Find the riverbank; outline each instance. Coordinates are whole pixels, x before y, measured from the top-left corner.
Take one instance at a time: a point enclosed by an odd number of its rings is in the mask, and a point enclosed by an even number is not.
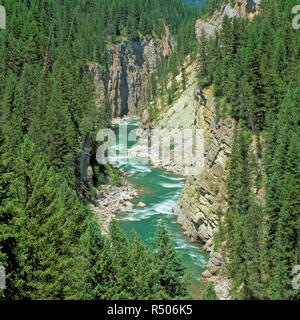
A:
[[[172,238],[178,254],[182,256],[182,261],[186,269],[186,273],[190,276],[191,285],[189,290],[195,299],[200,299],[199,290],[204,287],[199,281],[208,259],[208,254],[203,251],[203,245],[193,242],[184,235],[181,227],[177,224],[173,209],[177,203],[185,183],[185,178],[166,171],[159,168],[155,168],[150,162],[141,161],[130,154],[127,156],[126,151],[135,145],[136,142],[134,133],[138,128],[140,124],[136,119],[126,118],[126,119],[114,121],[115,125],[118,122],[122,130],[115,130],[117,136],[116,145],[112,146],[112,150],[117,152],[111,158],[112,163],[124,174],[127,181],[134,187],[138,194],[137,198],[132,192],[132,200],[122,197],[122,205],[129,201],[133,204],[129,208],[133,208],[133,212],[122,212],[118,210],[113,214],[117,206],[113,210],[105,211],[106,205],[102,209],[109,218],[103,218],[105,227],[109,225],[109,221],[116,219],[129,238],[132,233],[134,229],[141,237],[145,244],[152,246],[160,221],[164,220],[167,229]],[[122,194],[123,189],[110,189],[104,192],[103,196],[97,200],[115,197],[115,192]],[[109,201],[110,206],[114,206],[114,201]],[[125,137],[127,131],[127,137],[131,136],[130,140]],[[98,215],[102,211],[98,208]]]
[[[140,136],[138,143],[132,147],[129,151],[130,156],[147,159],[151,164],[151,168],[162,168],[167,171],[181,176],[187,180],[185,188],[181,193],[180,199],[173,208],[173,212],[184,235],[188,237],[191,241],[204,244],[202,249],[208,253],[209,259],[204,272],[198,275],[200,279],[199,286],[192,294],[197,299],[201,298],[203,289],[208,282],[212,282],[218,295],[221,300],[231,300],[230,292],[231,286],[229,279],[219,271],[224,265],[223,257],[220,253],[213,250],[213,235],[217,225],[217,221],[215,216],[210,214],[211,207],[217,211],[218,196],[224,199],[223,193],[224,187],[220,182],[222,179],[222,175],[214,178],[205,179],[203,175],[199,175],[188,178],[185,177],[186,167],[181,163],[176,162],[176,159],[171,158],[169,163],[164,165],[155,158],[152,154],[148,155],[148,141],[152,134],[150,129],[146,130],[139,129],[138,135]],[[195,230],[196,227],[188,217],[195,212],[196,207],[196,215],[202,219],[202,224],[197,233]],[[160,133],[161,137],[167,138],[170,134],[167,129],[162,129]],[[222,186],[215,196],[215,189],[210,190],[212,185]],[[220,139],[225,136],[224,131],[227,132],[230,130],[223,130]],[[221,142],[216,143],[223,150],[224,148]],[[209,162],[210,154],[205,155]],[[214,170],[212,178],[216,172],[218,175],[218,170]],[[194,186],[198,183],[200,188]],[[209,95],[208,101],[212,100]],[[210,182],[216,180],[215,183]]]
[[[134,205],[131,201],[139,196],[141,190],[137,190],[134,185],[127,181],[127,180],[124,176],[120,186],[109,185],[102,185],[100,190],[97,191],[96,200],[97,205],[91,205],[92,210],[98,219],[99,223],[100,223],[103,234],[108,235],[109,231],[109,226],[112,221],[117,219],[116,213],[120,212],[125,213],[132,213],[134,209]]]

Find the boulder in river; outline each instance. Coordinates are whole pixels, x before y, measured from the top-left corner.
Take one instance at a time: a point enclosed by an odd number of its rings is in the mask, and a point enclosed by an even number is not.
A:
[[[133,205],[131,202],[127,201],[124,206],[121,207],[120,210],[121,213],[133,213],[134,206]]]
[[[141,202],[140,202],[135,206],[138,208],[146,208],[147,206],[145,203]]]

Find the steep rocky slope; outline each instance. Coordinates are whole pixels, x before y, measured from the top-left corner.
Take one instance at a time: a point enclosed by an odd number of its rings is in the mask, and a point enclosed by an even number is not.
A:
[[[227,208],[227,201],[226,178],[228,174],[227,165],[232,147],[235,123],[231,118],[222,119],[216,122],[216,106],[211,87],[203,89],[198,86],[197,77],[199,66],[194,62],[186,67],[187,87],[177,98],[171,106],[165,106],[158,101],[159,114],[153,123],[148,123],[149,116],[145,110],[142,120],[143,127],[147,129],[159,128],[164,130],[164,137],[170,129],[199,128],[204,129],[204,168],[198,175],[188,176],[180,198],[174,210],[178,222],[191,239],[202,242],[205,250],[210,253],[210,258],[203,276],[213,283],[220,299],[230,299],[231,284],[223,270],[225,262],[221,252],[215,252],[213,243],[214,235],[217,229],[219,220],[218,211],[219,207],[225,212]],[[203,33],[207,36],[214,36],[215,32],[221,28],[224,17],[227,16],[231,19],[235,17],[253,19],[258,12],[260,0],[237,0],[233,8],[229,5],[223,5],[220,10],[216,11],[213,16],[206,20],[198,20],[195,27],[196,35],[198,39]],[[184,168],[174,161],[167,169],[175,172],[184,174]],[[180,82],[181,74],[175,79]]]
[[[93,77],[95,85],[95,103],[101,113],[107,96],[111,104],[112,111],[112,115],[114,119],[126,116],[132,117],[138,115],[139,111],[143,109],[144,101],[143,90],[148,86],[151,74],[155,69],[158,62],[162,57],[169,57],[175,45],[175,41],[169,30],[168,26],[165,26],[162,38],[144,38],[138,41],[129,41],[124,39],[121,43],[109,46],[108,50],[111,60],[111,64],[107,73],[105,74],[98,63],[88,63],[86,66],[86,72],[91,73]],[[88,135],[82,143],[82,149],[80,163],[80,171],[83,181],[91,183],[92,169],[90,165],[90,155],[91,139]]]
[[[234,129],[234,122],[231,118],[221,119],[217,124],[215,120],[216,114],[216,107],[211,88],[203,90],[203,97],[201,99],[200,90],[195,92],[195,101],[198,107],[197,116],[197,126],[204,129],[204,141],[205,145],[204,158],[205,158],[204,169],[199,175],[188,177],[179,201],[175,207],[174,211],[177,216],[177,222],[181,225],[187,235],[193,240],[202,242],[206,251],[210,252],[210,258],[207,269],[203,275],[215,283],[217,292],[222,299],[229,299],[230,284],[227,278],[218,271],[225,265],[222,256],[219,252],[215,252],[213,246],[213,237],[218,225],[218,208],[226,210],[227,206],[226,199],[227,195],[226,184],[225,180],[228,173],[226,167],[231,149],[232,145]]]
[[[221,29],[223,21],[225,16],[229,17],[230,19],[237,18],[248,18],[249,20],[253,20],[255,16],[259,13],[259,5],[262,0],[236,0],[235,6],[231,7],[229,4],[225,4],[210,17],[204,20],[200,19],[196,21],[195,32],[198,39],[204,31],[204,34],[210,36],[214,36],[215,32]]]
[[[184,129],[196,129],[196,116],[198,108],[197,104],[194,99],[194,93],[198,88],[197,83],[198,65],[195,63],[188,65],[188,61],[185,67],[185,71],[187,80],[186,89],[181,91],[179,95],[171,105],[165,105],[162,100],[153,102],[153,107],[156,108],[157,115],[151,123],[149,122],[150,116],[147,109],[142,113],[141,125],[143,130],[138,144],[129,151],[133,155],[138,155],[139,157],[148,158],[154,166],[162,167],[176,174],[187,175],[187,170],[189,170],[192,162],[197,160],[202,161],[203,159],[201,149],[203,141],[197,146],[199,150],[191,150],[191,147],[186,140],[190,138],[182,135],[183,140],[175,138],[181,136]],[[148,152],[148,142],[153,143],[152,137],[156,137],[155,141],[160,144],[161,152],[159,157],[157,157],[157,152]],[[176,157],[170,149],[170,145],[173,145],[174,154],[178,150],[177,147],[184,146],[186,152],[183,153],[183,157]],[[170,153],[170,161],[163,162],[162,153]],[[181,83],[181,73],[176,78],[177,82]],[[199,154],[199,159],[194,158]],[[199,137],[203,140],[203,136]],[[176,135],[178,131],[179,136]]]
[[[174,40],[167,26],[166,25],[162,39],[156,38],[144,38],[138,41],[132,41],[124,40],[120,43],[115,45],[110,45],[108,49],[111,61],[111,64],[108,72],[105,76],[98,64],[94,63],[87,64],[87,70],[93,74],[96,86],[96,92],[97,94],[96,103],[99,108],[104,104],[105,94],[109,97],[112,108],[112,114],[114,118],[119,117],[137,115],[138,111],[143,108],[144,102],[143,89],[147,87],[150,79],[150,74],[154,71],[158,61],[160,60],[162,56],[166,57],[170,55],[175,45]]]

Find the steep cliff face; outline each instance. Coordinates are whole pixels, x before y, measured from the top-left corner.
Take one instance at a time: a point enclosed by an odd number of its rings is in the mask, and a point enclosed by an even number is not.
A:
[[[150,80],[150,75],[155,69],[158,62],[162,56],[167,57],[170,55],[175,45],[174,40],[167,26],[166,25],[162,39],[154,39],[144,38],[139,41],[130,41],[124,40],[120,43],[116,45],[110,45],[108,49],[111,61],[111,64],[108,73],[104,76],[102,71],[98,64],[90,63],[87,66],[87,70],[93,74],[96,87],[96,95],[97,93],[96,103],[99,108],[104,104],[105,95],[107,95],[111,103],[112,109],[112,114],[113,118],[122,117],[126,115],[131,116],[137,115],[142,109],[144,104],[144,96],[143,91],[147,86]]]
[[[95,84],[95,103],[100,113],[104,105],[107,96],[112,106],[112,117],[117,118],[125,116],[136,116],[143,109],[144,101],[144,97],[143,90],[148,86],[151,74],[155,69],[158,62],[162,57],[169,57],[175,45],[175,41],[169,30],[168,26],[165,26],[162,39],[155,38],[155,39],[144,38],[139,41],[130,41],[124,40],[118,44],[109,46],[108,51],[110,56],[111,64],[107,73],[105,75],[98,63],[86,63],[86,72],[91,73]],[[92,169],[90,165],[90,154],[91,140],[88,135],[82,143],[82,149],[80,161],[80,170],[81,178],[86,182],[91,182]]]
[[[215,11],[215,12],[209,19],[205,20],[199,19],[196,23],[195,30],[197,38],[199,39],[203,33],[208,36],[214,36],[216,31],[220,30],[222,28],[222,24],[225,16],[229,17],[230,19],[237,18],[248,18],[249,20],[253,20],[255,16],[259,13],[259,5],[262,0],[236,0],[235,6],[231,7],[229,4],[225,5],[224,3],[220,9]]]
[[[204,129],[205,156],[204,170],[200,175],[188,177],[180,198],[174,210],[177,217],[177,221],[185,231],[186,235],[195,241],[199,241],[205,244],[204,249],[210,253],[210,258],[203,276],[214,282],[216,291],[221,299],[226,299],[230,298],[230,282],[226,277],[219,272],[225,264],[221,252],[214,252],[213,238],[219,224],[218,209],[222,208],[223,211],[227,209],[227,198],[226,179],[228,172],[226,168],[232,146],[234,130],[234,122],[231,118],[223,119],[216,123],[215,119],[216,115],[216,108],[214,99],[211,88],[202,90],[198,89],[195,92],[195,102],[198,106],[196,122],[197,120],[197,126]]]
[[[205,89],[204,95],[208,102],[198,99],[199,107],[197,118],[197,125],[204,129],[205,156],[204,171],[198,176],[192,176],[187,178],[186,183],[179,201],[175,209],[178,219],[178,223],[180,223],[186,231],[187,235],[206,244],[206,249],[211,252],[213,234],[218,224],[218,219],[217,212],[219,207],[225,210],[227,206],[226,201],[227,193],[225,180],[227,175],[227,171],[226,167],[231,149],[232,145],[234,126],[234,121],[230,118],[221,120],[217,124],[215,121],[215,103],[210,89]]]
[[[199,88],[194,91],[194,99],[197,106],[197,117],[196,119],[197,127],[204,129],[205,157],[204,171],[198,176],[188,177],[184,188],[180,198],[174,210],[177,216],[178,223],[181,224],[187,235],[194,240],[202,242],[204,244],[204,249],[210,253],[210,257],[205,271],[202,275],[214,284],[217,293],[220,299],[230,299],[230,292],[231,286],[230,281],[223,272],[223,268],[225,265],[225,260],[221,253],[214,251],[214,247],[213,243],[214,235],[218,228],[219,219],[218,212],[219,207],[226,213],[227,207],[227,196],[226,179],[228,175],[227,165],[233,142],[234,128],[234,122],[231,118],[222,119],[216,124],[216,108],[214,99],[211,88],[202,90]],[[236,4],[233,8],[229,5],[224,5],[218,10],[207,20],[198,20],[195,27],[196,35],[199,39],[203,33],[207,36],[214,36],[216,31],[221,29],[223,20],[225,16],[231,18],[247,18],[251,20],[259,13],[259,6],[260,0],[236,0]]]

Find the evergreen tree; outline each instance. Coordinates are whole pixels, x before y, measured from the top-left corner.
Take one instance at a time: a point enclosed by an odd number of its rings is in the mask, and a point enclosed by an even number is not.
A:
[[[157,236],[155,240],[155,246],[157,250],[157,262],[156,269],[159,275],[161,285],[164,289],[170,298],[174,298],[187,295],[187,281],[185,277],[184,267],[182,265],[181,261],[181,257],[176,253],[169,235],[165,227],[163,222],[161,222],[158,228],[157,232]]]
[[[212,284],[210,282],[206,287],[205,291],[204,291],[202,296],[202,300],[219,300],[219,299]]]
[[[91,300],[99,300],[109,298],[107,291],[113,284],[111,280],[114,271],[112,265],[112,259],[109,239],[102,235],[99,225],[95,221],[91,220],[88,223],[87,232],[83,241],[85,250],[84,251],[86,262],[82,271],[85,274],[82,278],[82,287],[86,288],[83,290],[79,290],[78,295],[81,298]]]

